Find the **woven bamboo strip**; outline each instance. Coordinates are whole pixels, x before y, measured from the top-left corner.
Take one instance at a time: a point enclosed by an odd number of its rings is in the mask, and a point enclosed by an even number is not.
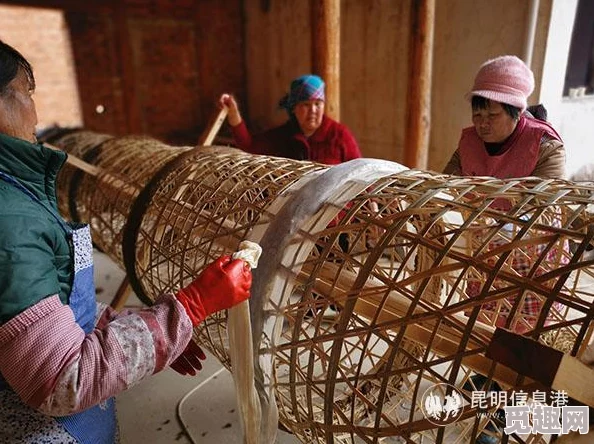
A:
[[[469,410],[457,422],[438,428],[422,418],[422,395],[430,384],[447,382],[461,390],[470,402],[470,392],[464,385],[475,372],[500,382],[504,390],[528,389],[529,382],[483,356],[496,322],[503,319],[538,340],[576,355],[590,339],[594,309],[593,263],[586,252],[592,240],[592,185],[539,179],[507,180],[453,177],[417,171],[375,175],[354,166],[351,174],[314,205],[317,183],[336,169],[324,165],[244,154],[225,147],[195,150],[170,147],[142,137],[106,140],[96,148],[92,161],[103,173],[93,178],[84,172],[75,191],[78,216],[91,222],[94,238],[108,254],[127,269],[136,293],[147,302],[162,293],[187,284],[206,264],[222,254],[232,253],[242,239],[266,240],[272,225],[291,226],[290,199],[296,198],[300,221],[276,243],[269,241],[261,259],[271,261],[255,270],[254,279],[270,283],[251,300],[254,332],[262,332],[254,346],[261,394],[271,393],[282,424],[304,442],[397,442],[394,432],[409,442],[456,442],[482,430],[487,423]],[[196,334],[225,365],[230,366],[224,313],[208,319]],[[90,145],[88,132],[66,135],[70,147]],[[70,174],[59,182],[60,200],[68,200],[72,191]],[[110,174],[139,191],[131,195],[112,185]],[[526,312],[523,301],[528,297],[539,303],[534,315]],[[335,305],[339,316],[333,320],[324,319],[324,309]],[[300,193],[298,183],[313,183],[307,194]],[[509,210],[494,209],[504,198]],[[52,142],[62,148],[59,136]]]

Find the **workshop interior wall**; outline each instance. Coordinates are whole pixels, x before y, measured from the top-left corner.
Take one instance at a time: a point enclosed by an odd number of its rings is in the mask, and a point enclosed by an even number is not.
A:
[[[34,97],[36,104],[39,123],[39,127],[43,128],[58,123],[64,126],[76,126],[82,124],[82,113],[76,75],[69,34],[62,12],[56,9],[31,8],[15,6],[8,6],[0,4],[0,39],[17,48],[32,63],[36,79],[36,93]]]
[[[341,120],[351,128],[360,144],[365,156],[402,162],[405,142],[406,102],[409,74],[410,21],[412,2],[342,0],[341,8]],[[522,58],[529,11],[529,2],[476,0],[436,1],[434,48],[433,54],[432,121],[429,168],[441,170],[456,147],[461,128],[470,124],[470,110],[464,96],[471,86],[476,71],[482,62],[497,55],[516,54]],[[248,102],[250,124],[255,131],[283,122],[287,116],[276,108],[277,101],[286,92],[290,80],[300,74],[311,71],[311,22],[309,2],[245,0],[247,54],[246,59]],[[547,29],[539,25],[533,65],[539,72]],[[545,22],[549,1],[542,0],[539,24]]]
[[[217,1],[213,0],[167,2],[129,0],[117,2],[59,0],[43,2],[16,1],[14,6],[0,4],[0,38],[21,50],[34,66],[39,85],[36,96],[41,128],[57,123],[62,126],[83,125],[92,130],[117,135],[136,133],[147,134],[172,144],[194,144],[216,110],[216,99],[221,92],[232,89],[243,100],[245,92],[245,80],[243,40],[243,14],[240,0]],[[37,3],[55,8],[37,8]]]
[[[174,3],[155,0],[127,0],[123,2],[54,0],[36,3],[53,4],[59,9],[52,10],[0,5],[0,37],[20,48],[35,64],[40,84],[37,96],[41,124],[73,125],[82,121],[87,128],[116,135],[139,133],[151,135],[171,144],[193,144],[216,110],[216,100],[223,91],[235,94],[248,125],[255,132],[283,122],[287,116],[278,106],[278,100],[286,93],[291,79],[312,70],[311,9],[309,1],[267,0],[186,0]],[[381,0],[341,0],[341,120],[353,130],[365,156],[403,162],[405,148],[406,101],[408,92],[412,2]],[[480,64],[489,58],[504,54],[523,56],[529,19],[530,1],[450,0],[436,2],[433,60],[433,77],[429,169],[441,170],[456,147],[461,128],[470,124],[470,110],[465,95]],[[532,64],[537,78],[537,91],[529,100],[537,104],[550,17],[552,0],[541,0]],[[62,84],[79,86],[67,93]],[[10,3],[35,4],[32,0]],[[62,78],[51,71],[64,73]]]

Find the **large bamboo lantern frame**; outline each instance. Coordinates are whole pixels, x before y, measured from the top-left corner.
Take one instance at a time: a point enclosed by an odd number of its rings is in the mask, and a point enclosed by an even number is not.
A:
[[[96,178],[66,166],[59,179],[59,198],[64,215],[90,222],[95,242],[125,269],[136,294],[146,302],[189,283],[204,266],[221,255],[232,253],[243,239],[259,242],[264,249],[259,267],[255,271],[250,304],[256,383],[263,408],[262,443],[276,430],[276,419],[306,443],[473,442],[490,420],[470,407],[470,376],[478,372],[508,391],[534,388],[532,382],[484,356],[497,321],[556,348],[578,355],[590,340],[594,309],[593,260],[583,259],[594,235],[590,228],[594,186],[533,178],[503,181],[486,178],[463,178],[405,169],[396,163],[374,160],[358,160],[332,167],[313,163],[250,155],[227,147],[195,148],[167,146],[151,139],[135,137],[117,139],[81,131],[55,135],[50,142],[83,156],[103,171]],[[458,421],[441,427],[432,424],[422,414],[422,396],[428,385],[448,382],[463,392],[467,406]],[[207,347],[229,368],[230,364],[225,313],[210,317],[196,332],[196,340]],[[526,313],[524,301],[531,299],[539,308],[536,313]],[[538,441],[539,437],[510,436],[510,442]],[[339,315],[331,320],[323,316],[330,305]]]

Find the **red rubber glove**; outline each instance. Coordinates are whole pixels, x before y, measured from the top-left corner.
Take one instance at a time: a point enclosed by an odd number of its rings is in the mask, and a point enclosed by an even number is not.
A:
[[[206,356],[202,349],[191,339],[186,348],[178,358],[170,364],[170,367],[177,372],[183,375],[188,375],[195,376],[197,372],[202,369],[202,365],[201,361],[205,360]]]
[[[205,268],[195,280],[186,287],[177,292],[176,297],[184,307],[194,326],[198,324],[211,314],[230,308],[248,298],[252,280],[251,268],[245,261],[237,259],[233,261],[230,256],[223,256]]]

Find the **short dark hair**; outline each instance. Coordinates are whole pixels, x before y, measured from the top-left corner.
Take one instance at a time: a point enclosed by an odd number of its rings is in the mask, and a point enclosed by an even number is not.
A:
[[[5,94],[7,87],[17,75],[19,68],[23,69],[29,81],[31,89],[35,89],[35,80],[31,64],[27,61],[21,53],[14,48],[0,40],[0,94]]]
[[[477,95],[473,95],[471,102],[472,109],[475,110],[487,109],[490,101],[492,100]],[[507,114],[514,119],[518,119],[520,115],[521,110],[514,106],[505,103],[499,102]]]

